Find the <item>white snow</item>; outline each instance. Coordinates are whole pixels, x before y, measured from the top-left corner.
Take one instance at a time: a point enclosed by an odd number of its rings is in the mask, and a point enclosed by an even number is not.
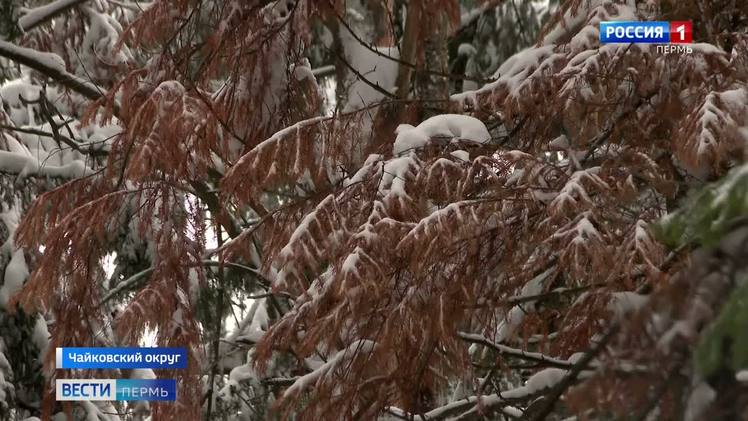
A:
[[[12,121],[17,125],[21,125],[34,124],[33,119],[33,107],[30,105],[25,105],[21,100],[34,101],[38,100],[41,91],[40,87],[32,84],[28,79],[24,77],[6,82],[0,85],[0,99],[7,104],[6,111],[9,115]]]
[[[472,56],[478,53],[476,49],[472,44],[468,43],[463,43],[459,45],[458,50],[458,55],[463,56]]]
[[[354,342],[344,349],[339,351],[326,362],[317,369],[300,377],[288,388],[284,392],[284,396],[291,396],[302,392],[310,386],[333,376],[339,365],[362,354],[367,354],[372,352],[376,348],[376,343],[369,340],[362,339]]]
[[[473,117],[455,114],[444,114],[432,117],[424,121],[415,127],[408,124],[400,124],[396,130],[396,138],[393,149],[394,155],[399,155],[407,151],[423,147],[431,141],[438,138],[453,141],[465,141],[482,144],[490,141],[491,137],[485,125],[479,120]]]
[[[525,385],[495,394],[483,396],[472,396],[453,402],[430,411],[424,414],[426,420],[441,418],[445,413],[454,411],[454,409],[463,407],[467,404],[474,404],[480,407],[500,408],[505,413],[513,417],[517,416],[522,417],[522,411],[512,406],[506,406],[507,400],[527,398],[554,386],[563,379],[567,371],[559,368],[547,368],[536,373],[528,379]],[[424,417],[418,417],[417,420],[423,420]],[[474,411],[474,407],[467,412]]]
[[[246,363],[235,367],[230,371],[228,380],[218,393],[221,398],[226,399],[235,394],[240,388],[240,383],[248,381],[252,381],[258,379],[260,377],[253,367],[254,359],[253,355],[254,351],[253,349],[246,353]]]
[[[554,240],[567,240],[569,245],[581,246],[592,240],[598,240],[602,239],[602,236],[590,220],[591,214],[589,210],[579,215],[576,220],[571,222],[560,229],[550,237]]]
[[[557,210],[565,209],[563,207],[573,206],[579,201],[590,203],[591,201],[584,184],[584,181],[601,189],[607,189],[608,185],[597,175],[600,171],[600,167],[593,167],[587,169],[574,172],[550,204],[551,208]],[[583,228],[590,228],[586,224]]]
[[[80,49],[82,53],[75,63],[75,73],[88,76],[95,80],[102,79],[106,80],[110,75],[111,69],[101,66],[101,61],[110,65],[118,65],[126,63],[132,56],[127,45],[123,44],[119,49],[116,45],[123,30],[119,22],[109,14],[101,13],[89,7],[83,7],[79,9],[85,14],[89,22],[85,35],[81,43]]]
[[[77,3],[80,3],[80,0],[56,0],[48,4],[30,9],[24,8],[20,9],[21,16],[18,20],[18,24],[22,29],[26,30],[36,25],[48,17],[56,14]]]
[[[575,354],[567,360],[558,359],[538,352],[532,352],[507,346],[500,343],[491,342],[489,339],[482,335],[462,332],[458,332],[459,337],[473,343],[484,343],[489,342],[491,347],[503,355],[510,356],[530,358],[540,360],[559,365],[570,365],[576,362],[576,358],[581,357],[584,353],[579,353]]]
[[[341,26],[340,38],[347,63],[358,73],[370,83],[364,81],[352,71],[348,71],[346,87],[348,86],[345,101],[342,108],[344,112],[354,111],[378,102],[385,98],[384,94],[369,84],[373,84],[388,92],[393,91],[398,73],[399,63],[395,60],[399,59],[399,50],[395,47],[374,47],[368,48],[360,43],[346,27]]]
[[[688,399],[686,410],[684,416],[684,421],[695,421],[704,419],[704,414],[716,397],[716,392],[705,382],[700,382],[692,391]]]
[[[66,73],[65,61],[58,55],[53,53],[42,52],[32,49],[21,47],[18,46],[9,42],[0,40],[0,50],[1,50],[16,56],[20,56],[37,62],[60,73]],[[74,75],[70,75],[72,78],[77,79]]]
[[[350,253],[344,261],[341,268],[341,272],[344,274],[350,273],[356,275],[358,272],[357,266],[360,259],[359,253],[363,250],[357,246],[352,253]]]
[[[469,154],[467,151],[463,150],[456,150],[449,153],[453,156],[459,160],[469,162],[470,160]]]
[[[71,178],[78,178],[89,174],[93,171],[85,166],[84,162],[80,160],[74,160],[64,165],[48,165],[39,161],[33,157],[25,154],[0,151],[0,172],[4,172],[13,174],[17,174],[22,177],[37,174],[50,177]]]
[[[278,143],[299,134],[303,128],[318,124],[331,118],[324,116],[319,116],[300,121],[290,126],[286,127],[275,133],[270,137],[260,143],[247,153],[242,156],[232,168],[237,168],[245,166],[252,166],[258,164],[257,160],[261,157],[263,157],[262,150],[266,148],[275,148]],[[288,152],[293,154],[293,151]]]
[[[5,269],[4,282],[0,289],[0,307],[5,308],[8,302],[13,295],[18,292],[29,274],[29,271],[26,263],[24,254],[22,249],[19,249],[14,252],[10,261]]]
[[[300,65],[296,65],[292,67],[292,71],[297,81],[310,80],[308,81],[316,82],[316,78],[307,59],[304,59],[304,63]]]
[[[567,370],[556,368],[547,368],[542,370],[530,377],[527,381],[525,386],[530,393],[543,390],[552,387],[563,379],[566,374]]]
[[[611,294],[610,302],[608,304],[608,308],[615,316],[616,320],[620,320],[629,314],[637,312],[640,309],[648,302],[649,296],[636,293],[632,291],[622,291],[618,292],[615,292]]]
[[[549,149],[557,151],[566,151],[570,146],[567,136],[563,134],[552,140],[549,144]]]
[[[157,378],[155,374],[152,369],[133,369],[130,373],[129,379],[155,379]]]
[[[495,341],[501,343],[512,337],[521,324],[527,312],[534,310],[534,300],[520,305],[514,306],[507,314],[498,326]],[[524,297],[536,295],[542,292],[546,281],[556,270],[556,266],[552,266],[526,283],[523,287],[519,296]]]
[[[42,315],[37,315],[34,327],[31,338],[34,343],[39,351],[39,360],[42,361],[43,360],[49,346],[50,334],[48,330],[47,323]]]
[[[4,224],[7,230],[8,236],[4,243],[0,245],[0,254],[11,254],[13,250],[13,238],[21,218],[20,211],[20,202],[9,206],[4,205],[0,205],[0,222]]]
[[[405,181],[408,177],[408,173],[415,173],[418,167],[418,164],[413,156],[407,155],[388,160],[383,167],[383,174],[379,186],[380,192],[397,197],[407,197],[407,193],[405,189]]]
[[[346,187],[356,183],[361,182],[370,174],[375,166],[379,166],[383,160],[383,156],[378,154],[370,154],[366,159],[362,166],[346,180],[344,180],[344,186]]]

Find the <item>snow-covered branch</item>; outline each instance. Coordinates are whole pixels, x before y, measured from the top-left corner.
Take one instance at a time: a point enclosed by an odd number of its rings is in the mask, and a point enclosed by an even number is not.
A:
[[[16,174],[22,177],[37,175],[54,178],[75,179],[90,174],[91,170],[84,165],[83,161],[77,160],[61,166],[49,165],[42,163],[32,156],[14,152],[0,151],[0,172],[8,174]]]
[[[562,361],[568,369],[557,368],[553,367],[544,369],[534,374],[526,381],[525,385],[493,394],[485,395],[476,395],[465,398],[434,409],[423,414],[414,416],[396,408],[389,408],[394,414],[412,419],[424,421],[429,420],[441,420],[457,416],[457,419],[474,419],[477,414],[484,414],[499,411],[512,418],[519,418],[523,416],[523,412],[511,404],[525,402],[547,393],[554,391],[560,386],[564,386],[568,378],[572,376],[579,376],[575,369],[586,366],[590,361],[586,358],[588,354],[584,354],[576,362],[568,361]],[[471,335],[465,335],[470,338],[477,339]]]
[[[529,352],[501,344],[495,343],[480,335],[463,332],[459,332],[458,336],[466,342],[478,344],[486,346],[496,351],[500,354],[520,359],[540,363],[552,367],[568,369],[572,367],[574,363],[552,357],[536,352]]]
[[[101,98],[105,95],[105,91],[92,82],[84,80],[73,74],[67,72],[65,64],[60,56],[52,53],[41,52],[33,49],[21,47],[6,41],[0,40],[0,56],[7,58],[12,61],[26,66],[41,73],[62,85],[92,100],[96,100]]]
[[[57,0],[48,4],[24,11],[18,22],[19,27],[25,32],[29,31],[40,24],[45,22],[89,0]]]
[[[309,387],[329,379],[333,377],[336,370],[340,369],[341,364],[356,358],[362,354],[366,355],[375,350],[376,343],[369,340],[358,340],[336,354],[325,363],[315,370],[296,379],[292,385],[285,390],[283,397],[287,398],[301,393]]]

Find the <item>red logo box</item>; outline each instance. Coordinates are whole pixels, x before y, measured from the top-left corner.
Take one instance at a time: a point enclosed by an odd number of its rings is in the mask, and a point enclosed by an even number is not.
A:
[[[692,21],[671,21],[670,24],[670,43],[677,44],[688,44],[692,43]]]

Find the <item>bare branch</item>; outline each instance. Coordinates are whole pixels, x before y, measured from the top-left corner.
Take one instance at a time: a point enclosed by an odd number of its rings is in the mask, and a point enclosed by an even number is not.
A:
[[[530,352],[500,344],[495,343],[480,335],[472,334],[463,332],[459,332],[458,337],[467,342],[486,346],[496,351],[500,354],[528,361],[540,363],[547,366],[567,369],[571,368],[575,365],[569,361],[554,358],[535,352]]]

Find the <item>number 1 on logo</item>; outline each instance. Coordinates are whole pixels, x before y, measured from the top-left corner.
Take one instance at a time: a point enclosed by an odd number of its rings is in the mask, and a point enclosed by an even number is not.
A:
[[[670,43],[684,44],[688,44],[692,43],[692,23],[689,21],[675,21],[670,23]]]

